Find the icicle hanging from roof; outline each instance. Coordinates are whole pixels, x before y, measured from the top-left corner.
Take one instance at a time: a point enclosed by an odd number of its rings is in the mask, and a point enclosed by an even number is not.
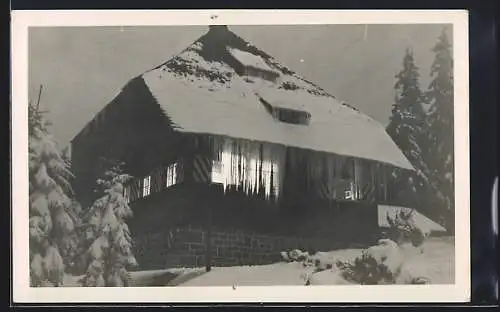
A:
[[[229,189],[238,189],[248,195],[256,195],[263,194],[266,199],[272,198],[277,199],[281,195],[285,170],[285,158],[290,165],[289,169],[293,171],[305,169],[303,178],[309,190],[316,192],[323,198],[333,200],[338,199],[365,200],[373,197],[380,185],[384,199],[386,195],[386,182],[384,178],[384,166],[375,165],[360,159],[349,159],[344,157],[323,153],[316,153],[301,149],[289,148],[286,156],[287,147],[248,140],[240,140],[228,137],[212,136],[209,141],[213,159],[212,182],[221,183],[225,192]]]
[[[266,199],[273,197],[277,199],[281,191],[283,167],[285,156],[285,148],[283,147],[258,142],[254,142],[243,140],[238,140],[230,138],[213,136],[210,140],[214,163],[214,168],[212,172],[212,181],[223,185],[224,191],[232,187],[237,187],[247,194],[258,194],[262,191]]]

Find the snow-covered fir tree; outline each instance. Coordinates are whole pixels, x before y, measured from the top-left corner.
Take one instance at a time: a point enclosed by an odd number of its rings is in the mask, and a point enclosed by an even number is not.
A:
[[[421,90],[419,82],[419,69],[415,63],[412,50],[407,48],[403,61],[403,69],[395,76],[397,80],[395,87],[396,93],[389,124],[386,129],[388,133],[414,167],[417,173],[404,173],[403,171],[395,169],[393,173],[393,182],[403,193],[399,194],[400,199],[414,205],[421,201],[422,195],[427,186],[427,180],[428,168],[424,161],[422,147],[425,146],[427,137],[426,130],[426,115],[423,105],[426,101],[425,95]]]
[[[71,157],[69,147],[67,147],[63,149],[61,153],[61,157],[65,160],[64,161],[70,165],[71,165]]]
[[[104,174],[104,178],[97,181],[102,196],[97,199],[86,213],[86,228],[85,232],[86,250],[84,257],[87,270],[82,283],[86,286],[100,286],[119,287],[128,285],[128,269],[137,265],[132,249],[132,238],[125,219],[132,217],[132,212],[124,195],[124,183],[132,177],[123,174],[120,165],[113,165]]]
[[[454,193],[454,147],[453,136],[454,132],[453,111],[453,61],[451,48],[451,44],[446,33],[446,29],[443,30],[432,50],[436,54],[435,59],[432,65],[430,74],[432,78],[427,92],[427,96],[430,101],[430,107],[427,120],[429,127],[429,137],[430,145],[426,156],[426,160],[429,166],[431,176],[439,190],[438,198],[442,199],[444,208],[447,213],[445,222],[449,223],[453,223]]]
[[[30,102],[28,111],[29,133],[29,203],[30,285],[35,286],[57,286],[62,285],[66,266],[71,253],[75,251],[76,243],[74,234],[75,224],[79,221],[71,197],[73,193],[70,183],[72,176],[69,165],[62,157],[57,147],[55,139],[50,135],[47,129],[49,123],[45,121],[43,115],[38,106]]]

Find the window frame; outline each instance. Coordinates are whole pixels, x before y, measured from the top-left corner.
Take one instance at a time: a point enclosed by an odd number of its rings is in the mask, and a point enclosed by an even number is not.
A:
[[[179,179],[178,178],[178,162],[173,162],[165,167],[165,173],[164,171],[165,180],[163,184],[165,190],[177,184]]]
[[[151,195],[151,175],[148,175],[142,179],[142,191],[141,193],[143,198],[147,197],[147,196]],[[146,182],[147,180],[147,184]]]
[[[260,158],[251,159],[249,164],[247,158],[243,155],[239,155],[230,150],[221,152],[222,156],[218,159],[214,158],[212,162],[211,179],[211,183],[227,185],[228,186],[237,187],[245,183],[244,181],[255,180],[251,177],[259,175],[259,164],[262,163],[263,167],[267,167],[268,164],[270,169],[262,169],[262,177],[261,181],[254,181],[257,182],[269,181],[269,186],[271,193],[275,196],[279,194],[280,188],[280,168],[279,163],[271,160],[264,160],[261,162]],[[244,176],[237,181],[227,176],[231,173],[238,167],[238,161],[233,162],[232,160],[235,155],[243,160],[242,165],[244,169]],[[255,165],[250,164],[254,161]],[[218,170],[213,170],[218,167]],[[263,185],[266,187],[267,183]]]

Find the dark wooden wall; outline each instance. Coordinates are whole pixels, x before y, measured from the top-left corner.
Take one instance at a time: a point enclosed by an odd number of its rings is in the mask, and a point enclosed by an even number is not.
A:
[[[174,161],[187,143],[182,133],[174,132],[170,122],[154,99],[141,77],[138,77],[128,83],[115,99],[90,123],[88,130],[75,138],[72,143],[72,170],[76,177],[74,187],[78,198],[84,207],[90,205],[95,196],[90,192],[99,175],[103,173],[104,163],[100,160],[103,158],[114,161],[118,160],[125,163],[124,169],[126,173],[136,177],[147,175],[154,167]]]
[[[279,261],[279,251],[298,248],[313,251],[307,248],[323,251],[356,246],[369,246],[378,237],[377,211],[376,206],[353,202],[349,203],[331,203],[312,201],[296,210],[284,209],[272,201],[267,201],[235,191],[223,193],[220,187],[186,183],[178,185],[131,204],[134,214],[129,224],[135,243],[135,254],[141,269],[160,269],[173,266],[203,266],[205,262],[207,231],[209,223],[212,234],[212,259],[214,265],[249,264],[263,264]],[[255,237],[259,246],[254,246]],[[241,238],[233,239],[236,235]]]
[[[291,209],[271,200],[266,200],[257,196],[249,196],[239,191],[231,191],[224,193],[221,187],[189,183],[174,186],[160,193],[154,194],[144,199],[130,204],[134,212],[134,217],[130,222],[130,227],[133,235],[143,235],[148,232],[155,231],[165,231],[170,228],[188,225],[202,227],[206,227],[209,217],[213,227],[221,231],[249,231],[269,235],[311,237],[329,237],[333,240],[345,240],[351,242],[357,241],[361,242],[369,240],[378,230],[376,205],[357,202],[339,202],[333,203],[319,200],[314,200],[298,205]]]

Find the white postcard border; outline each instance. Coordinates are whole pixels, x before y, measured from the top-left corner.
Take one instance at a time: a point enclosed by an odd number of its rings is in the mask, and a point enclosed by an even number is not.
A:
[[[470,284],[469,137],[468,12],[464,11],[437,10],[405,11],[396,10],[388,11],[345,10],[341,11],[314,10],[176,10],[110,11],[12,11],[12,18],[12,206],[13,298],[16,303],[35,302],[39,303],[118,302],[151,302],[162,303],[191,302],[368,302],[372,303],[391,302],[465,302],[470,300]],[[407,24],[411,23],[440,24],[453,24],[455,101],[455,200],[456,204],[455,265],[455,285],[398,285],[376,286],[306,286],[230,287],[167,287],[115,288],[29,288],[28,213],[28,134],[27,119],[28,87],[28,27],[45,26],[115,26],[206,25],[211,24],[244,25],[336,24]]]

